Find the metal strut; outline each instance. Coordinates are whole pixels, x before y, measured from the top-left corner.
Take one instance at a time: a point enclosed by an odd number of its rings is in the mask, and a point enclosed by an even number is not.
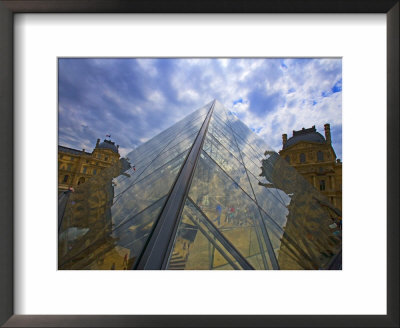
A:
[[[185,161],[171,190],[164,206],[160,214],[155,227],[149,239],[145,249],[137,263],[135,268],[140,270],[156,270],[165,269],[167,265],[168,255],[172,247],[173,242],[173,238],[176,232],[181,214],[185,203],[186,196],[188,192],[194,172],[202,147],[215,104],[215,99],[210,107],[208,113]]]

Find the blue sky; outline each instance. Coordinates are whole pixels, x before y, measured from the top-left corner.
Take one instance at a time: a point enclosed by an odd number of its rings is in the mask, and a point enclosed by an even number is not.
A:
[[[214,99],[218,100],[233,112],[275,150],[280,150],[282,145],[282,134],[287,133],[290,138],[293,130],[314,126],[324,136],[324,123],[330,123],[333,145],[338,158],[342,158],[342,64],[340,59],[202,59],[70,59],[59,59],[59,144],[78,149],[93,150],[97,138],[104,139],[106,134],[111,134],[113,141],[120,145],[120,152],[122,156],[195,110]]]

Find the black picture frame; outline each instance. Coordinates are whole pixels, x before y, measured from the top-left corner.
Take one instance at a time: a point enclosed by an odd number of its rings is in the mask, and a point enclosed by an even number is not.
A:
[[[1,0],[0,5],[0,133],[2,144],[0,160],[0,303],[0,323],[6,327],[195,327],[203,326],[212,327],[378,327],[399,327],[399,144],[399,0],[206,0],[199,1],[173,0],[97,0],[89,1],[59,0],[39,0],[35,1]],[[13,19],[15,13],[385,13],[387,17],[387,247],[387,315],[370,315],[366,316],[352,315],[314,315],[303,315],[281,316],[277,315],[227,316],[221,315],[205,316],[171,315],[167,316],[145,315],[92,316],[86,315],[14,315],[13,278],[13,203],[14,199],[13,176],[13,157],[14,151],[13,140]],[[368,159],[376,160],[371,153]]]

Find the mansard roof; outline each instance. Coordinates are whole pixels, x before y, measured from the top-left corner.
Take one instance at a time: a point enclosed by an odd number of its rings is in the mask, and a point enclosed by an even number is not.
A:
[[[303,129],[297,131],[293,130],[293,136],[287,140],[286,144],[282,148],[285,149],[298,143],[302,141],[309,142],[321,143],[322,144],[326,143],[325,139],[321,134],[317,132],[315,126],[311,126],[313,127],[307,129],[303,128]]]

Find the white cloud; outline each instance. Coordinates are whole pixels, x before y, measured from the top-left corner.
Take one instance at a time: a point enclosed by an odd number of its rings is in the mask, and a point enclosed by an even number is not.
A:
[[[226,68],[229,64],[230,60],[227,58],[220,58],[222,59],[218,59],[218,60],[222,67]]]
[[[152,77],[156,77],[158,74],[158,72],[155,66],[154,65],[154,60],[150,59],[146,59],[138,58],[140,59],[136,59],[136,62],[146,73],[147,74]]]
[[[122,88],[127,77],[129,79],[128,85],[135,93],[132,97],[129,89],[122,92],[116,87],[107,85],[107,79],[98,82],[98,89],[102,90],[107,99],[118,106],[124,117],[123,121],[116,115],[110,115],[111,110],[97,93],[84,93],[85,99],[101,111],[96,111],[100,114],[104,113],[108,125],[113,127],[120,134],[119,138],[124,138],[124,147],[129,148],[132,138],[122,135],[121,131],[127,128],[126,118],[130,118],[130,122],[138,125],[134,129],[136,143],[148,139],[209,101],[215,98],[238,115],[249,127],[260,131],[259,135],[276,150],[280,149],[282,132],[291,135],[291,131],[314,125],[323,133],[323,124],[328,122],[333,126],[337,126],[341,135],[341,92],[332,93],[333,86],[341,80],[341,61],[337,59],[230,59],[226,58],[214,59],[192,59],[140,59],[132,61],[127,76],[113,76],[116,81],[122,80]],[[64,103],[60,108],[60,117],[75,115],[77,122],[85,120],[82,108]],[[64,129],[67,135],[73,134],[72,120]],[[104,123],[98,124],[97,131],[105,128]],[[115,60],[112,65],[103,66],[113,68],[116,64]],[[144,95],[141,99],[140,92]],[[243,101],[234,103],[240,99]]]

